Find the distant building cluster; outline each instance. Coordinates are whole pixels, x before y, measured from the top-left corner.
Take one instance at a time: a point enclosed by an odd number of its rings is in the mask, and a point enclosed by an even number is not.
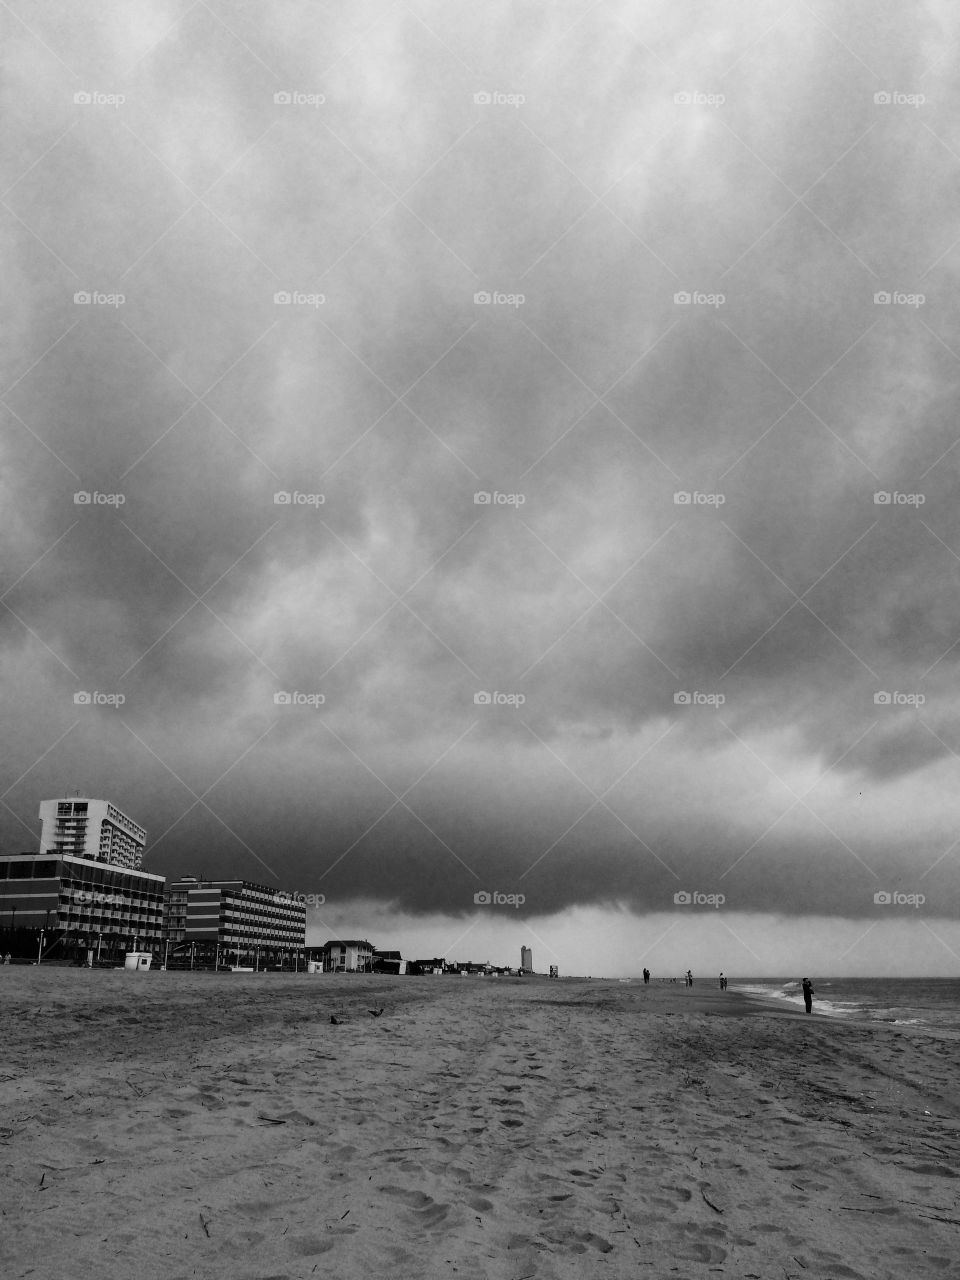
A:
[[[52,959],[113,966],[132,953],[152,957],[168,968],[304,968],[321,972],[496,976],[533,974],[532,949],[522,946],[519,967],[498,966],[485,962],[450,962],[441,957],[406,961],[397,951],[379,951],[367,940],[333,938],[320,947],[306,947],[306,906],[300,897],[273,887],[241,879],[214,879],[186,876],[167,884],[165,877],[142,870],[147,832],[108,800],[77,797],[41,801],[40,851],[0,856],[0,951],[17,959]]]

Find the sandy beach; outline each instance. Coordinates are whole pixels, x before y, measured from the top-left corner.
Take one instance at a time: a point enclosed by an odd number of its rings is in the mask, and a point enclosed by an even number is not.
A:
[[[6,1278],[234,1278],[370,1277],[523,1280],[584,1276],[899,1278],[960,1275],[958,1041],[945,1035],[810,1016],[712,989],[590,981],[136,973],[13,966],[0,970],[2,1213],[0,1272]]]

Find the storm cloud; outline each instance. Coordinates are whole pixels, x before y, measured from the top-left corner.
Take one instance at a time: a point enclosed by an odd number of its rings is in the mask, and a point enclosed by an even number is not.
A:
[[[100,5],[16,2],[6,8],[2,237],[6,268],[2,468],[3,846],[36,848],[38,800],[74,789],[111,798],[148,828],[151,871],[242,875],[402,916],[470,922],[480,890],[524,894],[521,918],[641,921],[699,890],[749,918],[879,920],[883,892],[923,892],[927,919],[956,920],[960,513],[958,502],[960,100],[950,74],[958,18],[947,4],[704,3],[410,4],[144,0],[110,15]]]

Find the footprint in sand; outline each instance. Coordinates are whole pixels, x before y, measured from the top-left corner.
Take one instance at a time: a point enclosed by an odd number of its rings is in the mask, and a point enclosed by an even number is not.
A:
[[[437,1203],[429,1196],[421,1191],[392,1186],[384,1186],[377,1189],[384,1194],[392,1196],[399,1200],[415,1213],[419,1222],[427,1226],[436,1226],[449,1215],[450,1205]]]

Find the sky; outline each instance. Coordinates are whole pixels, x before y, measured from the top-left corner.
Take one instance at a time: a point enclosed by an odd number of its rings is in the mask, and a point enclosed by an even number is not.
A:
[[[36,850],[40,799],[74,793],[110,799],[149,831],[145,869],[166,875],[240,876],[309,896],[308,942],[356,936],[407,955],[517,963],[521,944],[562,973],[927,974],[959,972],[960,383],[960,95],[954,74],[960,14],[944,0],[573,2],[146,0],[13,0],[4,6],[0,234],[5,271],[0,379],[0,850]]]

